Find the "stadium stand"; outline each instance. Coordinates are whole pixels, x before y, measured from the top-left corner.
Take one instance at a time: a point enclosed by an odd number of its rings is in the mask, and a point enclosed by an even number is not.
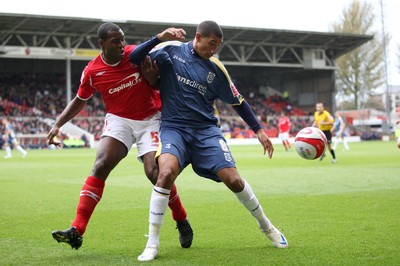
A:
[[[9,117],[14,126],[16,132],[30,136],[23,139],[22,144],[31,148],[42,148],[46,146],[44,141],[34,141],[32,136],[36,134],[44,138],[51,126],[51,122],[45,122],[44,118],[48,118],[55,119],[67,104],[64,95],[65,82],[63,75],[47,74],[35,74],[26,73],[22,74],[0,74],[0,80],[1,84],[0,89],[1,96],[0,103],[0,115]],[[292,133],[294,134],[305,125],[309,125],[309,117],[299,108],[295,106],[286,99],[276,95],[273,95],[267,98],[262,94],[254,92],[253,88],[243,87],[243,93],[245,97],[253,107],[256,114],[270,137],[275,137],[278,135],[277,124],[277,118],[280,111],[286,110],[290,116],[294,119]],[[73,124],[94,135],[94,140],[99,140],[102,130],[104,122],[105,108],[99,96],[95,94],[88,102],[87,106],[77,117],[72,120]],[[253,132],[247,126],[236,114],[230,106],[218,101],[217,104],[223,129],[227,133],[229,133],[231,138],[250,138],[255,137]],[[287,106],[291,106],[290,111]]]

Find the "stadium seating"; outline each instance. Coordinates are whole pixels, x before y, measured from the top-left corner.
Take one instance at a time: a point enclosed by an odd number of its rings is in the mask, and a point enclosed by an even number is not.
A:
[[[15,131],[21,134],[30,136],[25,143],[35,147],[44,146],[43,140],[52,125],[45,123],[43,119],[48,118],[54,119],[60,114],[67,104],[65,94],[65,79],[63,74],[43,74],[19,73],[17,74],[0,74],[0,115],[9,117],[14,126]],[[274,95],[267,98],[263,94],[255,93],[255,89],[250,86],[245,87],[241,86],[241,92],[252,107],[269,137],[278,137],[277,122],[280,111],[286,111],[292,121],[291,135],[295,135],[301,128],[310,125],[310,117],[302,110],[280,96]],[[76,125],[94,135],[95,140],[99,139],[102,131],[105,108],[99,95],[95,94],[88,102],[85,108],[71,122]],[[232,107],[217,100],[216,105],[220,118],[220,122],[224,127],[225,133],[229,133],[231,138],[254,138],[255,134],[235,112]],[[31,139],[34,135],[41,136],[40,141]],[[73,98],[76,92],[77,84],[73,84],[74,91],[72,92]],[[79,81],[79,77],[74,76],[72,80]]]

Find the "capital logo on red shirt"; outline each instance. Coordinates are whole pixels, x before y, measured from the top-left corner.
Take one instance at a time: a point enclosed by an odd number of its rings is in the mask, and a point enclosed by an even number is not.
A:
[[[139,73],[135,73],[131,75],[130,75],[122,80],[120,81],[123,82],[124,82],[119,86],[115,88],[112,88],[108,90],[109,94],[112,94],[120,91],[127,88],[130,88],[135,85],[142,81],[142,78],[140,78],[140,74]],[[130,78],[133,77],[133,79],[132,79],[127,82],[125,82],[125,81]]]

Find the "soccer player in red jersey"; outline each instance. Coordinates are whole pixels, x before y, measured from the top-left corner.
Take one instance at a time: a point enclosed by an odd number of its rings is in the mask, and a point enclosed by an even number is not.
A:
[[[289,132],[291,127],[291,123],[289,117],[287,117],[283,111],[280,114],[280,118],[278,119],[279,137],[282,141],[283,144],[286,151],[291,151],[291,145],[289,141]]]
[[[102,197],[106,179],[112,170],[128,153],[133,144],[137,143],[138,155],[138,160],[143,162],[146,176],[155,185],[158,174],[158,168],[154,158],[159,142],[159,135],[161,102],[158,91],[154,90],[149,84],[157,81],[157,72],[149,66],[142,66],[142,71],[134,66],[129,61],[129,55],[136,45],[126,45],[124,33],[118,25],[111,23],[103,23],[98,29],[97,35],[102,52],[86,66],[82,73],[80,85],[76,96],[63,111],[48,134],[48,144],[61,145],[53,139],[58,135],[61,127],[79,113],[84,107],[88,99],[97,91],[102,95],[106,110],[105,125],[98,148],[94,165],[91,173],[87,178],[80,193],[80,199],[77,207],[76,216],[70,228],[64,231],[56,230],[52,232],[53,238],[59,242],[64,242],[77,250],[82,244],[83,236],[90,218],[96,206]],[[181,246],[187,249],[192,245],[193,232],[186,216],[186,212],[181,203],[179,195],[174,187],[169,199],[169,206],[172,211],[172,215],[177,224]],[[146,79],[142,75],[146,75]]]

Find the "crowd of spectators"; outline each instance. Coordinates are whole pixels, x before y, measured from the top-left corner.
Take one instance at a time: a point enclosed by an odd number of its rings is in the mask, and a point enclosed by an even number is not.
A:
[[[79,117],[72,119],[72,123],[89,132],[93,134],[94,135],[94,139],[95,141],[100,140],[101,135],[104,125],[104,117],[92,117],[88,116],[90,117]]]
[[[50,118],[54,119],[60,114],[67,104],[66,93],[66,83],[64,74],[36,74],[26,73],[24,74],[0,74],[0,116],[7,116],[13,124],[15,131],[21,134],[47,134],[51,126],[45,122],[44,118]],[[257,88],[249,84],[240,84],[241,92],[252,107],[263,127],[267,132],[270,137],[278,137],[277,123],[280,111],[285,111],[292,121],[291,135],[295,135],[302,128],[310,125],[310,117],[294,106],[288,99],[278,95],[274,95],[267,97],[263,94],[256,92]],[[88,102],[84,110],[72,120],[72,123],[89,132],[94,134],[95,140],[99,139],[103,128],[105,111],[103,103],[99,95],[95,94]],[[217,100],[216,105],[220,119],[221,129],[232,138],[244,138],[255,137],[255,135],[235,112],[232,107]],[[73,77],[72,92],[72,97],[75,96],[79,81],[79,77]]]
[[[41,115],[42,116],[55,116],[65,105],[65,80],[63,75],[49,74],[1,74],[0,78],[1,112],[5,115],[12,117],[28,117]]]
[[[269,137],[277,137],[279,133],[278,130],[278,121],[280,112],[284,112],[291,118],[292,126],[290,133],[293,137],[299,131],[306,126],[310,126],[312,122],[310,116],[292,104],[289,99],[283,97],[278,95],[272,95],[268,97],[261,93],[255,93],[256,89],[252,90],[246,90],[242,93],[247,102],[249,103],[263,127],[266,131]],[[255,137],[255,135],[246,124],[236,113],[232,107],[220,101],[216,101],[216,106],[220,118],[221,128],[224,133],[229,133],[232,138],[242,137],[247,138]]]

